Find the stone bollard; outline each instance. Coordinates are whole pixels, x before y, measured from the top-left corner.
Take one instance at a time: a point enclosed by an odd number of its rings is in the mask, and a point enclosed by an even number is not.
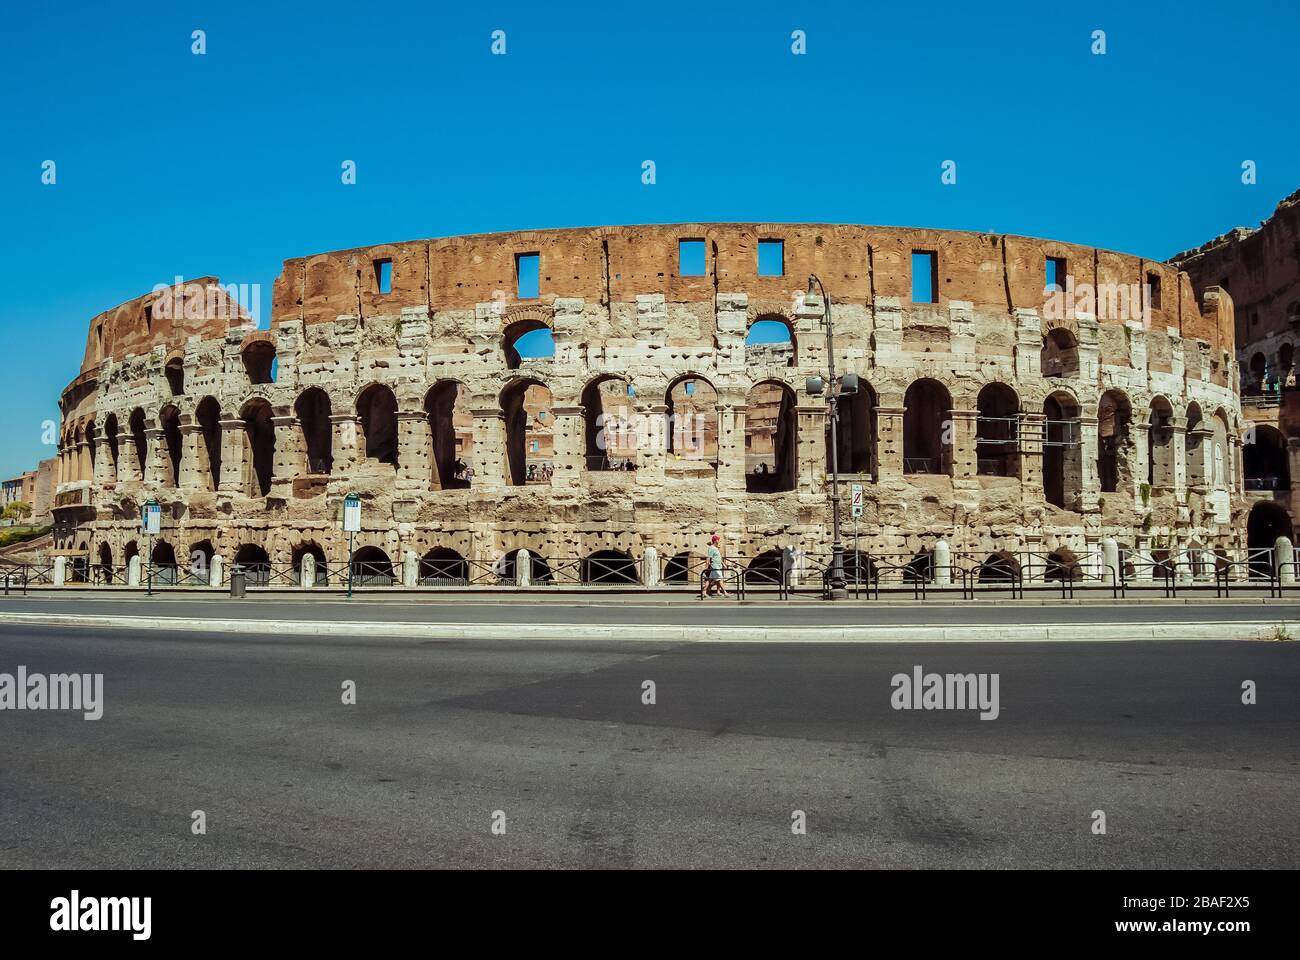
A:
[[[1278,575],[1281,584],[1288,585],[1293,584],[1297,581],[1293,562],[1294,550],[1291,542],[1286,536],[1279,536],[1274,542],[1274,567]]]
[[[652,546],[645,548],[642,561],[642,584],[649,589],[659,586],[660,573],[657,550]]]
[[[210,574],[209,586],[220,587],[223,585],[223,562],[220,556],[214,554],[211,561],[209,570]]]
[[[57,587],[66,585],[67,567],[66,557],[59,556],[54,559],[53,566],[53,585]]]
[[[418,584],[419,559],[413,551],[408,549],[404,552],[402,568],[402,585],[405,587],[414,587]]]
[[[127,567],[127,585],[137,587],[141,585],[141,559],[138,554],[130,558]]]
[[[306,552],[302,557],[301,562],[300,583],[303,588],[310,589],[315,586],[316,576],[316,563],[314,555]]]
[[[1102,582],[1111,585],[1115,584],[1120,577],[1121,572],[1119,568],[1119,550],[1117,541],[1112,537],[1102,538],[1101,545],[1103,568],[1101,572]]]
[[[951,553],[950,546],[945,540],[941,539],[935,543],[933,551],[934,581],[936,586],[950,586],[952,581],[951,560]]]
[[[532,568],[531,556],[526,549],[520,549],[516,555],[516,585],[522,587],[529,587],[531,584],[531,566]]]

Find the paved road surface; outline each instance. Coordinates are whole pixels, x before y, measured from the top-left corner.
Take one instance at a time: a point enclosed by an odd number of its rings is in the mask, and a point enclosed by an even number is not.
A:
[[[1300,862],[1300,644],[1227,641],[1111,644],[829,645],[661,644],[628,635],[617,642],[442,642],[100,632],[0,625],[0,671],[103,672],[106,710],[96,723],[65,713],[0,711],[0,865],[7,867],[718,867],[1297,867]],[[956,711],[893,711],[889,678],[918,664],[928,671],[998,673],[1001,716],[990,722]],[[1241,681],[1257,681],[1259,704],[1240,704]],[[207,836],[190,834],[191,811],[207,812]],[[790,833],[793,810],[806,811],[808,835]],[[357,705],[340,703],[344,680],[357,684]],[[1107,835],[1090,832],[1094,810],[1105,810]],[[640,701],[645,680],[656,683],[656,704]],[[497,810],[507,817],[504,837],[489,830]]]

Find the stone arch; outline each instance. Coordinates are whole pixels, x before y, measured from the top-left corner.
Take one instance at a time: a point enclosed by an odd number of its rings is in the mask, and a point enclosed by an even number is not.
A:
[[[1263,352],[1256,351],[1251,358],[1248,369],[1251,375],[1248,388],[1258,391],[1264,388],[1267,375],[1267,361]]]
[[[1119,389],[1110,389],[1103,394],[1098,405],[1098,453],[1097,470],[1101,493],[1118,492],[1121,488],[1129,489],[1131,482],[1131,459],[1132,447],[1131,430],[1132,406],[1126,394]]]
[[[1156,395],[1151,400],[1149,407],[1147,446],[1148,451],[1147,462],[1148,468],[1146,482],[1154,489],[1173,489],[1175,482],[1175,455],[1173,421],[1174,411],[1168,399],[1162,395]]]
[[[1044,420],[1043,473],[1044,495],[1047,502],[1063,509],[1078,510],[1083,487],[1083,451],[1080,426],[1080,406],[1073,394],[1065,390],[1056,390],[1046,398],[1043,406]]]
[[[999,550],[986,557],[979,568],[978,579],[979,583],[1006,582],[1011,582],[1020,578],[1020,563],[1013,554],[1006,550]]]
[[[1019,399],[1014,389],[1003,382],[991,382],[984,385],[977,397],[976,443],[977,461],[977,475],[1014,477],[1019,475]]]
[[[1068,328],[1057,326],[1045,331],[1040,352],[1040,375],[1044,377],[1077,378],[1080,372],[1079,346],[1076,333]]]
[[[240,352],[241,360],[249,383],[255,385],[275,383],[276,365],[276,347],[271,331],[257,331],[247,335],[241,345]]]
[[[512,485],[549,482],[553,465],[553,433],[554,415],[551,410],[553,398],[548,387],[540,381],[532,378],[521,377],[513,380],[501,391],[500,401],[505,423],[507,482]]]
[[[795,329],[792,319],[780,311],[764,311],[753,316],[748,320],[745,342],[745,363],[769,366],[797,366]],[[783,336],[779,328],[784,328]]]
[[[1254,431],[1254,443],[1243,444],[1243,471],[1247,490],[1264,490],[1285,491],[1290,489],[1289,464],[1287,441],[1277,428],[1266,424],[1256,424]]]
[[[178,565],[174,547],[165,540],[160,539],[155,541],[150,558],[154,584],[173,585],[178,581]]]
[[[263,546],[255,543],[244,543],[237,548],[232,565],[232,572],[241,571],[245,574],[247,586],[263,586],[268,584],[270,579],[271,565],[269,554]]]
[[[113,483],[118,480],[119,452],[119,442],[118,438],[120,429],[116,413],[111,413],[106,416],[104,427],[105,438],[108,446],[112,475],[110,479]]]
[[[777,380],[764,380],[754,385],[747,393],[745,427],[745,451],[746,491],[752,493],[770,493],[794,490],[797,482],[797,422],[795,393],[787,384]]]
[[[934,580],[935,572],[934,549],[923,548],[914,554],[912,558],[903,569],[902,574],[904,580],[911,582],[924,581],[928,582]]]
[[[302,391],[295,400],[294,409],[303,438],[307,473],[314,475],[328,475],[332,473],[333,459],[332,449],[333,437],[332,406],[328,393],[320,387],[312,386]]]
[[[390,387],[381,383],[371,383],[358,393],[355,408],[358,418],[358,451],[364,458],[397,467],[399,462],[397,417],[398,405],[396,395]]]
[[[266,397],[254,396],[245,402],[238,415],[244,424],[243,488],[249,496],[267,496],[271,490],[276,443],[274,426],[272,422],[273,409]]]
[[[1285,386],[1294,373],[1294,346],[1288,342],[1281,346],[1278,353],[1277,374],[1279,384]]]
[[[520,369],[523,359],[517,348],[518,341],[525,335],[542,330],[547,331],[551,341],[553,353],[554,343],[553,318],[549,312],[536,307],[526,307],[519,310],[512,311],[503,318],[504,324],[501,337],[503,353],[507,369]]]
[[[148,462],[148,441],[146,433],[147,427],[146,415],[142,408],[137,407],[132,410],[129,419],[129,427],[132,443],[136,454],[137,476],[131,479],[143,480]]]
[[[836,437],[838,464],[832,462],[830,438],[831,422],[827,417],[826,433],[827,470],[842,473],[877,476],[876,451],[876,410],[878,403],[875,391],[865,379],[859,377],[857,393],[848,395],[840,394],[835,401],[839,428]]]
[[[639,582],[637,561],[628,552],[612,549],[600,549],[589,553],[581,562],[581,581],[590,584],[630,584]]]
[[[782,581],[783,559],[783,551],[779,549],[769,549],[758,554],[749,561],[744,572],[744,582],[749,585],[779,585]]]
[[[637,439],[634,432],[635,412],[632,399],[634,390],[629,380],[619,374],[601,374],[590,381],[583,389],[580,400],[583,412],[585,469],[592,471],[606,471],[620,469],[635,469],[637,461]]]
[[[911,382],[904,396],[903,439],[903,473],[908,474],[951,474],[952,465],[951,422],[952,399],[947,387],[939,381],[929,378],[922,378]]]
[[[1057,548],[1047,555],[1043,580],[1049,581],[1078,580],[1083,577],[1083,569],[1076,556],[1070,548],[1061,546]]]
[[[290,558],[293,570],[293,577],[296,584],[301,585],[302,567],[303,559],[307,556],[312,556],[315,561],[315,586],[329,586],[329,566],[326,554],[322,546],[314,540],[303,540],[293,546]]]
[[[184,449],[181,431],[180,412],[176,406],[169,404],[160,411],[158,420],[166,447],[170,471],[167,483],[173,487],[178,486],[181,475],[181,463]]]
[[[666,448],[670,460],[694,460],[715,463],[718,457],[718,392],[709,379],[693,373],[683,373],[672,379],[665,392],[666,415],[667,421],[665,432]]]
[[[94,582],[102,584],[110,584],[114,582],[113,569],[113,551],[111,545],[105,540],[99,546],[99,560],[98,567],[92,578]]]
[[[210,482],[209,489],[215,491],[219,488],[221,471],[222,448],[220,404],[215,397],[205,396],[196,407],[195,420],[201,434],[200,455],[199,474]]]
[[[183,354],[178,351],[174,351],[168,357],[164,366],[164,374],[171,396],[176,397],[183,396],[185,392],[185,382],[184,359]]]
[[[512,582],[516,580],[516,563],[519,552],[519,548],[508,551],[500,557],[494,566],[498,579],[504,582]],[[554,582],[553,574],[546,559],[539,553],[530,549],[531,571],[531,582],[536,583],[550,583]]]
[[[206,537],[190,544],[188,551],[188,555],[191,572],[198,573],[208,577],[216,551],[211,540]]]
[[[445,584],[468,584],[470,579],[468,561],[456,550],[446,547],[433,547],[420,559],[418,582],[422,585]]]
[[[357,548],[352,557],[352,583],[357,586],[391,586],[396,578],[393,564],[388,555],[381,547],[371,545]]]
[[[1272,501],[1263,501],[1253,504],[1247,519],[1247,534],[1248,564],[1251,577],[1267,578],[1272,576],[1274,566],[1271,551],[1278,537],[1286,537],[1294,543],[1293,522],[1289,512],[1279,503]]]
[[[474,449],[473,416],[466,403],[468,392],[462,383],[453,379],[438,381],[426,393],[423,406],[427,416],[431,450],[432,484],[435,489],[465,489],[471,486],[471,473],[468,469]]]

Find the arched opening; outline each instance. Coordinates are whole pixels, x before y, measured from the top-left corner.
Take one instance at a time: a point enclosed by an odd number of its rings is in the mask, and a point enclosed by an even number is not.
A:
[[[520,550],[516,549],[505,553],[497,562],[495,566],[498,579],[503,582],[515,582],[517,578],[517,561]],[[546,560],[530,550],[530,579],[532,583],[549,583],[554,582],[552,572]]]
[[[1259,491],[1286,490],[1290,487],[1288,458],[1286,441],[1280,431],[1269,425],[1256,425],[1253,434],[1253,442],[1242,444],[1242,459],[1246,489]]]
[[[323,548],[315,542],[303,542],[293,548],[291,556],[294,584],[301,585],[302,579],[302,568],[304,557],[312,556],[315,562],[314,586],[322,587],[329,585],[329,572],[327,560]]]
[[[794,393],[787,385],[776,381],[764,381],[754,386],[748,393],[745,421],[746,489],[749,493],[770,493],[793,490],[796,485],[797,443],[797,425]]]
[[[625,552],[616,550],[598,550],[584,558],[581,565],[581,575],[583,583],[594,584],[627,584],[638,583],[639,579],[636,561]]]
[[[89,580],[90,552],[88,543],[84,540],[79,543],[78,548],[81,552],[76,556],[72,558],[70,577],[71,582],[85,583]]]
[[[1185,440],[1185,466],[1186,482],[1190,488],[1203,488],[1207,481],[1205,455],[1211,448],[1213,432],[1203,418],[1201,409],[1197,403],[1191,402],[1187,408]]]
[[[391,586],[395,580],[393,566],[387,554],[383,549],[373,546],[367,546],[358,549],[354,552],[352,560],[352,581],[355,586]]]
[[[1000,383],[989,383],[982,388],[977,398],[976,442],[978,475],[1015,477],[1019,475],[1019,402],[1017,394],[1010,386]]]
[[[878,572],[874,562],[864,551],[846,550],[843,555],[843,569],[846,580],[851,583],[875,583],[878,579]]]
[[[146,421],[144,412],[141,408],[137,408],[132,411],[129,420],[129,427],[133,446],[136,454],[137,470],[137,475],[134,479],[143,480],[148,463],[148,446],[146,432]]]
[[[174,487],[179,484],[181,473],[180,469],[183,450],[183,444],[180,426],[180,412],[176,407],[168,405],[159,413],[159,421],[167,451],[170,468],[170,473],[167,479],[168,484]]]
[[[109,414],[106,419],[104,427],[105,437],[108,447],[112,473],[110,481],[114,482],[118,480],[119,446],[119,434],[120,430],[116,414]]]
[[[332,471],[333,460],[332,451],[333,426],[331,421],[332,405],[328,394],[318,387],[311,387],[301,393],[295,401],[294,410],[302,432],[305,449],[307,473],[315,475],[329,475]]]
[[[1173,489],[1175,482],[1175,451],[1173,437],[1173,410],[1168,400],[1162,396],[1156,396],[1151,400],[1147,441],[1148,451],[1148,469],[1147,482],[1154,489]]]
[[[1292,523],[1289,512],[1277,502],[1258,502],[1251,508],[1247,524],[1248,565],[1251,577],[1270,578],[1274,569],[1273,550],[1277,537],[1286,537],[1294,542]]]
[[[125,565],[129,565],[132,559],[139,555],[139,548],[137,540],[130,540],[126,545],[124,549],[123,559]]]
[[[950,474],[952,457],[951,434],[951,398],[946,386],[932,379],[921,379],[912,383],[907,389],[904,400],[905,410],[903,420],[904,474]]]
[[[275,448],[275,433],[272,421],[272,409],[270,403],[262,398],[253,398],[245,404],[240,414],[245,426],[244,489],[250,496],[266,496],[270,491],[272,482]]]
[[[1280,349],[1278,355],[1278,368],[1277,373],[1279,384],[1283,386],[1287,385],[1293,373],[1294,363],[1294,349],[1292,344],[1286,342]]]
[[[90,479],[94,479],[94,474],[97,456],[97,428],[95,423],[92,419],[87,425],[85,434],[90,467]]]
[[[458,381],[449,380],[438,383],[427,392],[424,404],[430,432],[432,453],[432,484],[434,489],[465,489],[471,486],[473,472],[470,466],[474,442],[473,433],[473,417],[466,404],[466,391]]]
[[[426,585],[458,586],[469,584],[469,565],[463,556],[452,548],[438,547],[430,550],[421,558],[419,566],[419,584]]]
[[[691,570],[693,555],[689,552],[681,552],[668,559],[664,566],[662,579],[664,583],[679,584],[691,582]]]
[[[1063,509],[1077,510],[1082,487],[1082,470],[1083,464],[1078,405],[1070,394],[1058,390],[1044,401],[1043,473],[1044,493],[1047,502]]]
[[[1044,580],[1048,581],[1079,580],[1083,575],[1082,567],[1073,552],[1067,548],[1060,548],[1048,554],[1045,565]]]
[[[203,539],[190,545],[188,552],[191,574],[204,582],[209,581],[215,550],[210,539]]]
[[[1040,374],[1044,377],[1054,377],[1073,378],[1078,376],[1080,367],[1077,341],[1069,331],[1061,328],[1056,328],[1051,330],[1044,336],[1040,356]]]
[[[397,400],[392,390],[383,384],[371,384],[358,395],[356,406],[361,436],[358,440],[358,445],[365,458],[396,466],[398,461]]]
[[[546,323],[538,319],[524,319],[508,325],[503,332],[502,341],[507,369],[518,369],[523,360],[536,360],[552,358],[556,352],[553,331]]]
[[[258,340],[249,344],[242,352],[242,361],[250,384],[268,384],[274,382],[276,351],[274,344],[267,340]]]
[[[1020,564],[1009,551],[1004,550],[990,554],[981,564],[978,575],[978,582],[983,583],[1013,582],[1020,577]]]
[[[555,418],[551,411],[552,397],[550,390],[542,383],[529,379],[520,379],[512,382],[502,391],[501,400],[505,424],[508,477],[510,485],[541,484],[550,482],[553,469],[553,439],[552,430]]]
[[[113,570],[113,553],[110,544],[106,542],[100,544],[97,568],[93,571],[92,582],[107,585],[115,582]]]
[[[178,567],[174,549],[171,544],[160,540],[155,543],[151,554],[152,576],[155,585],[173,585],[177,583],[178,577]]]
[[[633,427],[635,412],[632,406],[633,389],[627,381],[618,377],[603,377],[588,384],[581,396],[584,423],[585,467],[592,471],[635,470],[637,462],[637,441]]]
[[[773,549],[761,553],[752,559],[748,564],[744,573],[744,583],[751,585],[779,585],[782,581],[782,562],[783,551],[779,549]]]
[[[1122,487],[1128,489],[1131,483],[1130,466],[1131,443],[1130,426],[1132,415],[1131,405],[1128,399],[1120,390],[1108,390],[1102,397],[1098,406],[1098,474],[1101,492],[1116,492]]]
[[[263,547],[255,544],[243,544],[237,549],[232,566],[232,572],[241,572],[245,574],[247,586],[263,586],[269,584],[271,568],[269,555]]]
[[[1262,352],[1257,352],[1252,356],[1249,366],[1251,376],[1247,385],[1248,389],[1257,392],[1264,388],[1267,375],[1267,364],[1265,356]]]
[[[876,398],[872,388],[860,378],[857,393],[837,396],[836,404],[838,427],[836,441],[838,465],[834,464],[831,459],[830,422],[828,417],[827,424],[827,471],[875,476],[876,470],[875,458],[876,446]]]
[[[700,377],[684,376],[672,382],[666,392],[666,444],[670,463],[684,460],[717,463],[717,392],[710,382]]]
[[[200,475],[205,477],[210,484],[209,489],[215,491],[219,488],[221,469],[221,416],[220,405],[214,397],[208,396],[201,401],[197,408],[195,418],[202,436],[201,455],[204,463],[200,465]]]
[[[165,377],[169,387],[170,393],[173,397],[182,396],[185,392],[183,359],[174,357],[167,361],[164,369]]]
[[[911,582],[930,581],[934,579],[935,567],[933,549],[923,549],[915,554],[903,570],[903,580]]]
[[[792,327],[787,319],[778,315],[760,316],[750,324],[745,341],[745,365],[780,366],[794,366],[796,362],[795,347]]]

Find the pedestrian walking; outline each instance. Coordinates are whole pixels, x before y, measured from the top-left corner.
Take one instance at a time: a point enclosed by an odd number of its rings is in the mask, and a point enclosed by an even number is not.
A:
[[[707,562],[707,578],[706,595],[711,596],[716,594],[723,597],[727,596],[723,574],[723,568],[722,555],[720,549],[720,537],[715,533],[711,538],[710,543],[706,550]]]

